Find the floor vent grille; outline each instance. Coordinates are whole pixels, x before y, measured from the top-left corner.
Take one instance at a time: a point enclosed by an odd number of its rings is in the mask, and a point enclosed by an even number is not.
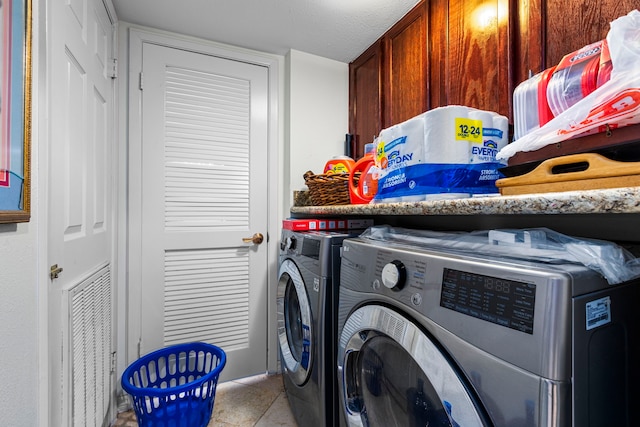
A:
[[[69,328],[69,352],[65,353],[69,356],[70,388],[70,416],[72,421],[68,425],[79,426],[103,426],[109,411],[110,385],[112,359],[111,348],[112,324],[112,288],[110,266],[105,266],[87,279],[70,289],[67,293]]]

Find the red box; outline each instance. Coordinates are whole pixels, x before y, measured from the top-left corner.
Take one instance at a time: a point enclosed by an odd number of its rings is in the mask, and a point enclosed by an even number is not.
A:
[[[373,219],[351,219],[347,220],[343,219],[290,219],[284,219],[282,225],[283,229],[298,231],[319,230],[343,230],[364,229],[374,225]]]
[[[303,219],[284,219],[282,225],[283,229],[298,231],[316,230],[318,229],[317,220]]]

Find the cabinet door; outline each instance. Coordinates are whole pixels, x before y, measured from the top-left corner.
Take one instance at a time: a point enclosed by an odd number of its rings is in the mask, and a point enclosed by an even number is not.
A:
[[[557,64],[564,56],[589,44],[605,38],[610,28],[610,22],[621,16],[628,14],[632,10],[638,8],[638,0],[601,0],[597,2],[586,2],[579,0],[568,0],[564,2],[558,2],[546,0],[537,0],[533,1],[519,0],[518,5],[519,44],[517,48],[518,59],[515,63],[514,76],[516,85],[528,78],[530,74],[534,74]]]
[[[432,107],[448,105],[462,105],[497,112],[509,117],[513,84],[510,77],[512,64],[512,42],[508,0],[467,0],[463,1],[449,0],[434,0],[429,3],[429,32],[431,63],[436,65],[432,68],[431,83],[431,93]]]
[[[546,0],[518,0],[517,8],[517,20],[515,26],[515,30],[518,35],[514,43],[514,52],[513,71],[514,89],[520,83],[524,81],[531,76],[547,68],[544,61],[544,42],[546,37],[543,25],[545,18],[542,13],[544,9],[541,3]]]
[[[356,152],[354,156],[360,158],[364,153],[364,145],[372,141],[382,128],[382,107],[381,103],[382,97],[381,89],[382,79],[382,42],[378,40],[349,66],[349,74],[350,133],[354,135],[356,146]]]
[[[383,74],[385,78],[383,87],[384,101],[384,128],[404,121],[424,112],[428,109],[428,72],[427,37],[427,9],[426,2],[421,2],[388,31],[383,38],[385,53],[385,60],[383,64]]]
[[[545,5],[546,9],[546,68],[557,64],[565,55],[592,43],[605,38],[610,28],[610,22],[621,16],[625,15],[640,6],[638,0],[600,0],[596,2],[585,2],[581,0],[568,0],[561,2],[547,0]],[[571,12],[567,15],[567,10]]]

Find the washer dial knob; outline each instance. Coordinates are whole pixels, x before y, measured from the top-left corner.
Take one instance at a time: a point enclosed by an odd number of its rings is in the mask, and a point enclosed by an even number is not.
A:
[[[397,260],[394,260],[383,267],[381,276],[383,285],[388,288],[394,290],[398,290],[402,289],[405,283],[406,279],[406,268],[402,262]]]

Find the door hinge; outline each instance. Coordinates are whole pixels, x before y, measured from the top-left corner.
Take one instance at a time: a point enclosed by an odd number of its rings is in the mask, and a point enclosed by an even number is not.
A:
[[[116,358],[117,353],[115,351],[111,353],[111,373],[114,373],[116,369],[116,362],[117,356]]]
[[[51,280],[57,279],[59,276],[59,275],[63,270],[63,268],[58,266],[58,264],[53,264],[55,265],[50,266],[50,276]]]
[[[118,69],[117,71],[118,62],[117,58],[113,58],[112,57],[110,66],[111,68],[109,73],[109,77],[112,79],[116,79],[118,76]]]
[[[139,90],[143,90],[143,74],[141,71],[139,74]]]

